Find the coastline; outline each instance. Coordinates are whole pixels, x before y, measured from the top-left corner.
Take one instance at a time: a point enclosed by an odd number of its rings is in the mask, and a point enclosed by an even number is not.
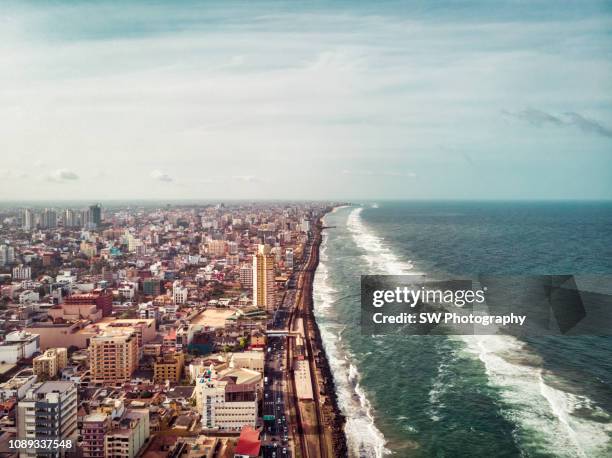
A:
[[[316,360],[318,393],[322,399],[321,403],[323,416],[321,428],[330,430],[331,448],[335,457],[348,457],[348,446],[344,427],[346,420],[339,406],[335,383],[327,355],[325,351],[319,327],[314,312],[314,279],[320,258],[320,248],[322,241],[322,231],[324,230],[323,219],[326,214],[334,211],[337,207],[333,207],[325,210],[319,217],[315,226],[315,231],[313,243],[313,269],[306,273],[310,278],[308,282],[309,286],[305,291],[306,312],[303,317],[312,350],[312,354]]]

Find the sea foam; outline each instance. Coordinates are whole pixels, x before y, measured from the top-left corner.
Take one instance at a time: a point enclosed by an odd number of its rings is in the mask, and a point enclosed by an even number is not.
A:
[[[344,328],[325,318],[331,311],[332,305],[336,298],[337,292],[330,283],[329,277],[327,249],[327,237],[325,233],[320,250],[320,261],[315,275],[314,290],[314,304],[324,348],[333,374],[340,408],[346,417],[345,431],[350,455],[366,458],[379,458],[389,453],[384,436],[375,426],[371,405],[360,383],[360,375],[357,368],[352,362],[353,358],[349,351],[342,345],[342,333]]]
[[[558,456],[575,457],[606,456],[610,449],[610,438],[612,434],[612,422],[608,414],[598,407],[587,397],[570,393],[557,388],[554,374],[546,373],[539,364],[532,364],[540,358],[526,348],[526,344],[512,336],[464,336],[460,338],[465,344],[467,352],[482,361],[490,384],[500,389],[501,397],[507,405],[502,412],[518,429],[514,435],[517,443],[522,450],[548,450]],[[401,260],[382,239],[368,229],[361,219],[363,209],[359,207],[352,211],[347,220],[347,227],[358,247],[362,249],[371,274],[415,274],[413,263]],[[370,404],[358,382],[359,376],[357,368],[347,361],[350,379],[354,380],[354,389],[358,394],[361,406],[366,412],[366,417],[372,420],[371,429],[376,432],[375,437],[385,438],[374,426]],[[434,421],[438,420],[437,409],[441,393],[446,388],[440,383],[435,383],[429,394],[431,403],[430,418]],[[587,410],[600,421],[593,421],[583,415],[573,415],[579,409],[583,412]],[[363,428],[355,428],[357,443],[364,440]],[[441,381],[445,367],[439,367],[438,377]],[[349,417],[346,433],[351,433],[352,425]],[[513,357],[520,354],[519,360]],[[442,365],[452,363],[447,361]]]

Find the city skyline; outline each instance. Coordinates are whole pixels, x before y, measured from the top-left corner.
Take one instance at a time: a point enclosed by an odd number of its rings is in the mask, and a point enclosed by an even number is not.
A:
[[[388,199],[612,199],[612,108],[608,33],[612,12],[605,2],[584,2],[578,7],[537,2],[491,6],[481,2],[423,4],[399,2],[363,3],[242,3],[192,2],[181,7],[164,3],[58,2],[43,5],[27,2],[4,3],[0,70],[0,133],[3,139],[0,191],[1,200],[96,200],[144,199],[161,200]]]

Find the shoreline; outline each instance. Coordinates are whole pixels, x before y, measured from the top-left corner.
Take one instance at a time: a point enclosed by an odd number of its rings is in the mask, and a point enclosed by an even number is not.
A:
[[[331,445],[335,457],[348,457],[348,444],[344,428],[346,420],[339,406],[336,388],[328,358],[325,351],[319,327],[314,312],[314,279],[320,258],[320,248],[322,241],[322,231],[324,230],[323,219],[325,215],[334,211],[337,207],[333,207],[325,210],[319,217],[315,226],[315,231],[313,243],[314,247],[313,254],[315,258],[312,271],[306,272],[310,277],[310,287],[305,290],[305,297],[307,313],[303,316],[305,327],[308,331],[312,347],[312,353],[316,362],[317,372],[321,372],[317,382],[319,395],[323,398],[322,405],[323,418],[321,428],[330,428],[331,438]]]

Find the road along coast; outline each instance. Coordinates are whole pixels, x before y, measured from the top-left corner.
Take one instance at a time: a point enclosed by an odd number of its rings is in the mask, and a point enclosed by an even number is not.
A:
[[[313,286],[315,273],[319,262],[319,253],[324,227],[321,218],[333,208],[327,208],[317,219],[312,230],[311,242],[307,248],[306,259],[298,277],[298,292],[296,296],[295,305],[290,322],[290,329],[304,336],[303,347],[301,349],[299,339],[292,339],[291,348],[293,355],[303,353],[308,366],[305,370],[312,386],[312,400],[302,399],[298,402],[300,415],[303,446],[299,448],[308,456],[317,457],[343,457],[348,455],[347,443],[344,431],[345,419],[339,407],[333,377],[323,345],[319,329],[314,316]],[[293,386],[295,386],[297,370],[292,370]]]

